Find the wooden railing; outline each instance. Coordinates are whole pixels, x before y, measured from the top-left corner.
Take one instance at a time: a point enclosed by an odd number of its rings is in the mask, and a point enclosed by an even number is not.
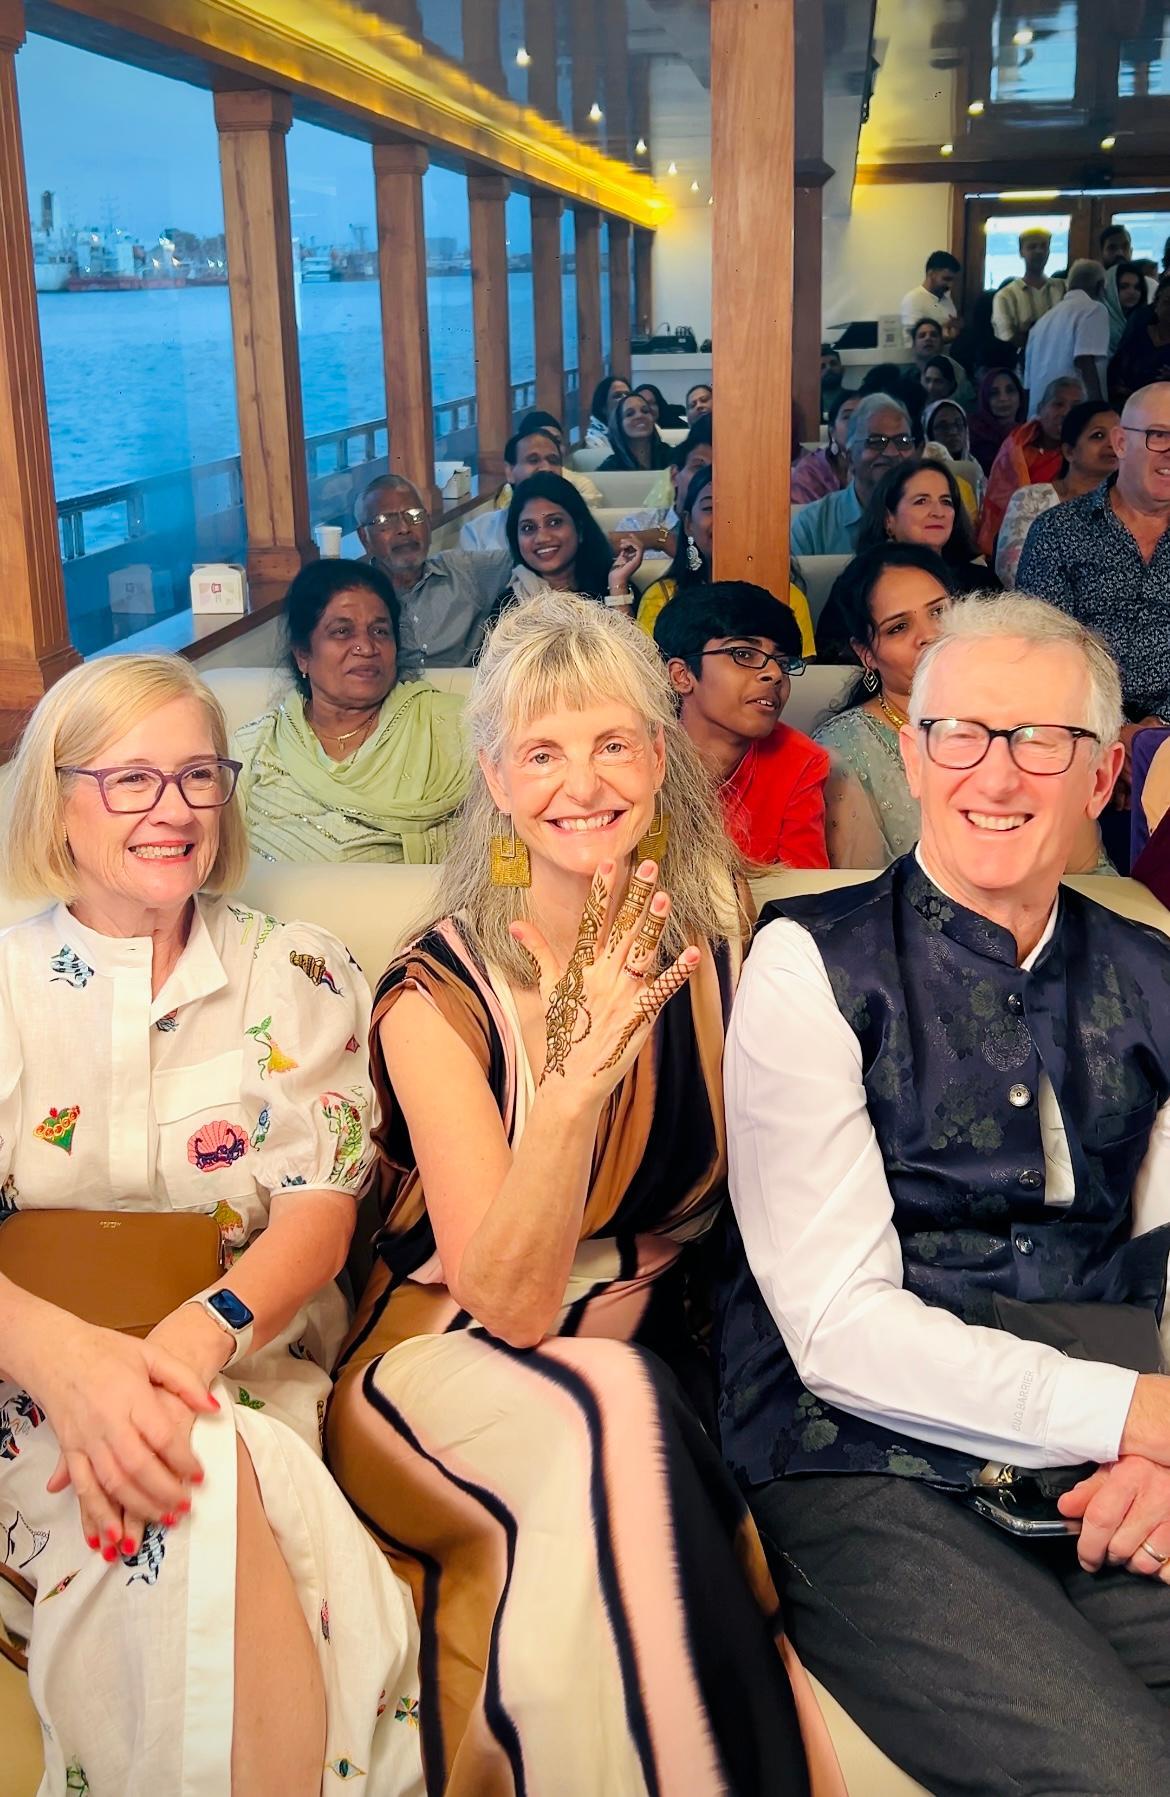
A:
[[[59,499],[57,512],[70,622],[83,653],[90,648],[85,618],[119,605],[115,585],[127,575],[127,545],[138,550],[121,603],[126,611],[147,609],[133,602],[133,582],[150,580],[153,606],[161,615],[186,605],[186,582],[195,561],[242,560],[247,540],[241,460],[239,455]],[[311,522],[352,528],[354,505],[363,487],[387,470],[389,447],[387,418],[380,418],[313,435],[305,440]],[[435,403],[434,426],[437,459],[475,462],[478,413],[475,395]],[[535,381],[512,383],[513,425],[535,406]],[[566,372],[566,406],[575,412],[578,380],[577,369]]]

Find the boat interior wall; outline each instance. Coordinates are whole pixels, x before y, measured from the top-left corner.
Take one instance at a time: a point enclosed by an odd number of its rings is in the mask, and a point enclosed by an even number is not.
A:
[[[902,296],[920,277],[927,257],[932,251],[950,247],[950,188],[945,184],[908,184],[855,187],[850,212],[842,217],[831,203],[835,181],[826,189],[823,262],[823,318],[826,326],[898,312]]]

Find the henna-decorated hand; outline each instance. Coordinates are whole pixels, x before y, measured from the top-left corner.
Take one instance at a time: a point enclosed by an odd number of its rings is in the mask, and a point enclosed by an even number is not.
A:
[[[657,865],[648,859],[639,865],[611,923],[616,869],[612,860],[599,865],[582,916],[577,942],[566,967],[560,968],[541,932],[530,922],[512,924],[511,934],[528,952],[538,970],[541,996],[546,1005],[547,1052],[541,1085],[556,1075],[598,1103],[610,1094],[634,1062],[665,1003],[685,985],[701,959],[698,948],[688,948],[655,978],[659,941],[671,909],[669,896],[657,888]]]

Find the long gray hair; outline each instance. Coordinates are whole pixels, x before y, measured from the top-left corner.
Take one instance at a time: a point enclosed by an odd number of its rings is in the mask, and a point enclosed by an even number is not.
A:
[[[464,717],[472,749],[497,767],[507,744],[528,722],[551,713],[580,711],[608,698],[629,705],[665,747],[665,775],[659,801],[669,821],[668,845],[660,867],[660,882],[673,901],[662,949],[671,958],[687,946],[733,936],[747,929],[734,880],[743,865],[725,833],[714,784],[677,718],[672,691],[663,664],[651,640],[631,623],[595,602],[550,590],[507,608],[486,641]],[[532,918],[528,889],[492,886],[489,875],[490,842],[502,824],[481,768],[477,764],[450,855],[442,867],[438,916],[459,915],[484,958],[500,967],[515,986],[534,984],[528,957],[508,933],[511,922]]]

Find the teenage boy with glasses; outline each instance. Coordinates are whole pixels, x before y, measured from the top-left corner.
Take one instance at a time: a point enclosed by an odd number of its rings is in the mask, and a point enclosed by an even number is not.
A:
[[[681,722],[718,784],[727,833],[752,862],[826,869],[824,784],[830,767],[827,752],[781,721],[791,681],[804,673],[799,624],[790,608],[761,587],[745,582],[725,582],[681,590],[660,613],[653,632],[678,700]]]

